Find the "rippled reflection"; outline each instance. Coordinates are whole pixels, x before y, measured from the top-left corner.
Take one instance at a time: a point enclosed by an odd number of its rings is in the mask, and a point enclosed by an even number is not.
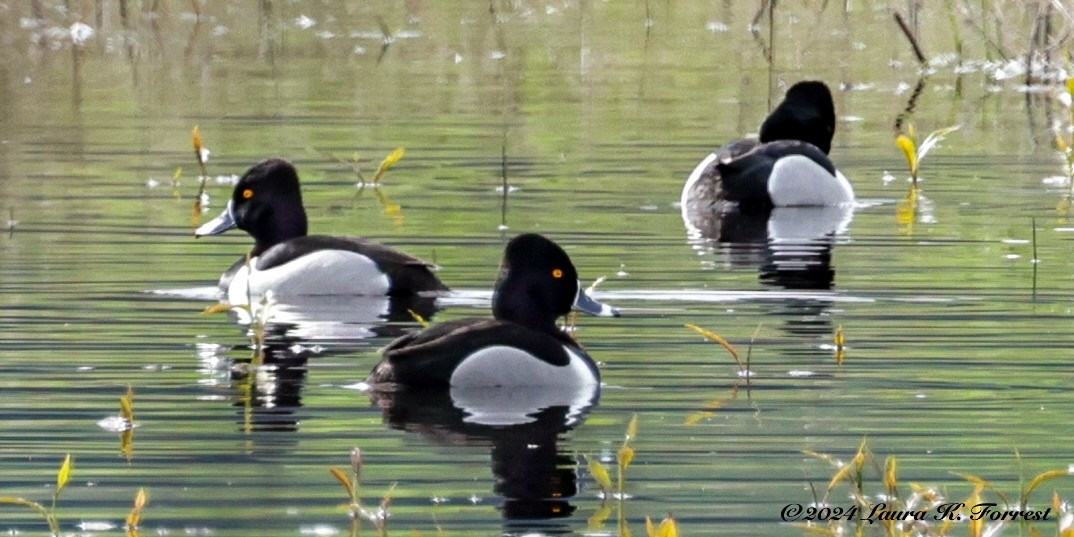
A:
[[[724,258],[734,266],[758,266],[760,282],[788,289],[831,289],[836,278],[831,262],[832,251],[840,235],[845,232],[853,216],[853,206],[839,207],[779,207],[770,211],[742,212],[736,209],[719,212],[684,212],[683,216],[690,244],[696,249]]]
[[[494,479],[492,490],[503,499],[499,507],[504,518],[510,521],[540,520],[567,517],[577,509],[569,500],[578,492],[577,462],[569,450],[560,444],[561,436],[578,425],[599,399],[599,388],[594,387],[580,391],[543,387],[412,389],[389,392],[370,392],[370,398],[383,412],[384,421],[392,427],[419,434],[429,442],[446,445],[488,447],[491,459],[490,464]],[[521,523],[509,523],[510,527],[517,529]]]

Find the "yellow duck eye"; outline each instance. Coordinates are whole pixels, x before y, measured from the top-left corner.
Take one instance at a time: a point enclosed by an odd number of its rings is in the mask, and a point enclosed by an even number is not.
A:
[[[249,199],[253,197],[255,192],[251,189],[245,189],[242,193],[242,198],[245,199]]]
[[[552,277],[556,279],[560,279],[563,275],[563,271],[561,269],[557,268],[552,270]]]

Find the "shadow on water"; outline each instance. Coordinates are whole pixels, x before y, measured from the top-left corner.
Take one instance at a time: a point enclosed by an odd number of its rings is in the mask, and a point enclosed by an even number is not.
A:
[[[599,386],[586,389],[557,389],[553,387],[503,387],[416,389],[369,393],[372,402],[382,410],[384,421],[393,428],[415,433],[431,443],[454,446],[487,447],[490,453],[494,492],[502,498],[499,508],[510,532],[538,528],[542,531],[566,532],[569,526],[552,524],[546,521],[569,517],[577,508],[569,502],[578,492],[577,460],[559,444],[561,435],[576,427],[599,399]]]

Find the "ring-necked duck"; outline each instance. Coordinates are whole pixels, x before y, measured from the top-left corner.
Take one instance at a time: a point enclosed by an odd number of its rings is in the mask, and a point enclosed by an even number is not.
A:
[[[832,206],[848,204],[854,202],[854,191],[848,180],[837,170],[828,157],[836,121],[831,93],[826,85],[819,81],[804,81],[791,86],[783,100],[762,123],[758,140],[738,140],[721,148],[701,161],[690,175],[682,191],[681,202],[684,220],[689,223],[691,214],[736,207],[744,211],[757,211],[786,206]]]
[[[619,316],[619,310],[591,299],[581,287],[576,270],[567,254],[554,242],[538,234],[523,234],[512,239],[506,247],[492,300],[493,319],[468,318],[445,322],[395,340],[383,350],[383,359],[373,370],[367,380],[369,384],[393,383],[410,386],[450,385],[455,386],[593,386],[599,384],[599,372],[594,362],[576,341],[556,326],[556,319],[574,308],[597,316]]]
[[[232,304],[246,303],[248,294],[258,296],[269,290],[282,299],[291,296],[316,295],[347,295],[406,296],[443,292],[449,289],[431,272],[431,265],[417,258],[369,240],[350,237],[307,235],[307,218],[303,203],[296,169],[287,160],[272,158],[253,166],[237,182],[231,199],[221,214],[195,231],[195,237],[219,234],[236,227],[249,233],[255,240],[248,271],[243,257],[221,276],[219,284]]]

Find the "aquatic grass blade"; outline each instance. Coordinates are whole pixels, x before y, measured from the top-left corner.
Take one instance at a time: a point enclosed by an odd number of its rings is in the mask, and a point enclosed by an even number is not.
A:
[[[193,227],[200,225],[203,209],[202,203],[204,195],[206,182],[208,175],[205,163],[206,161],[207,150],[204,146],[203,140],[199,126],[195,125],[192,130],[192,143],[201,173],[199,177],[199,188],[195,198],[192,214],[191,221]]]
[[[127,528],[132,529],[140,525],[142,512],[148,503],[149,499],[147,494],[144,488],[140,488],[135,498],[133,507],[126,519]]]
[[[599,508],[594,513],[594,514],[587,519],[587,527],[592,530],[595,530],[601,528],[611,515],[613,511],[612,503],[607,502],[602,502]]]
[[[432,325],[427,319],[420,314],[411,309],[407,309],[408,314],[410,315],[412,319],[420,324],[423,329],[428,327]]]
[[[1035,489],[1045,482],[1061,477],[1072,476],[1071,472],[1068,470],[1053,470],[1043,472],[1034,477],[1024,490],[1021,497],[1020,504],[1023,508],[1027,505],[1029,497]]]
[[[628,446],[623,446],[618,452],[618,460],[621,470],[627,469],[635,457],[635,453],[634,449]]]
[[[59,523],[51,512],[42,505],[36,502],[17,497],[4,496],[0,496],[0,504],[20,505],[31,509],[38,513],[44,518],[50,529],[51,535],[60,535],[60,530]]]
[[[638,414],[634,413],[627,427],[626,432],[625,440],[628,441],[636,437],[638,433],[639,425],[639,421]]]
[[[971,537],[980,537],[984,530],[984,520],[976,517],[971,517],[971,518],[968,524],[968,532]],[[981,486],[976,486],[973,493],[967,503],[969,505],[977,505],[981,503],[981,499],[980,494],[981,490]]]
[[[352,481],[348,475],[343,471],[337,468],[330,468],[329,471],[341,484],[344,488],[349,496],[352,494],[354,489]]]
[[[917,152],[917,161],[919,162],[924,159],[926,155],[942,141],[949,134],[961,128],[961,125],[954,125],[952,126],[936,130],[929,134],[919,148]]]
[[[886,488],[890,494],[894,495],[897,485],[897,461],[895,457],[888,457],[885,462],[884,482]]]
[[[679,533],[677,524],[674,518],[669,514],[659,525],[656,529],[656,537],[678,537]]]
[[[229,311],[234,307],[227,303],[219,303],[207,307],[202,310],[201,314],[204,315],[220,313],[224,313]]]
[[[134,421],[133,412],[133,400],[134,394],[133,389],[129,384],[127,393],[120,398],[120,405],[121,417],[133,426]]]
[[[203,159],[202,150],[204,147],[203,139],[198,125],[195,125],[192,130],[192,144],[199,164],[203,164]]]
[[[606,281],[606,276],[602,275],[594,281],[591,285],[586,288],[584,292],[588,295],[592,295],[599,285]]]
[[[690,329],[708,339],[724,347],[733,357],[740,370],[745,370],[738,353],[734,346],[716,333],[691,323],[688,323],[683,326]]]
[[[380,164],[372,179],[372,183],[376,184],[380,182],[381,177],[396,164],[402,159],[405,154],[405,149],[401,147],[396,149],[386,157]]]
[[[612,490],[612,484],[608,470],[602,463],[594,459],[588,459],[587,464],[590,473],[606,495]]]

